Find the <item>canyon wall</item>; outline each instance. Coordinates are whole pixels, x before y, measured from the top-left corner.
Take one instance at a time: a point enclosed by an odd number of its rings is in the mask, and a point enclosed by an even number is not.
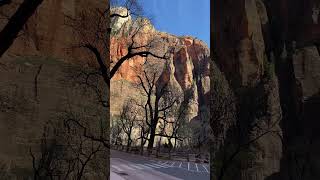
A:
[[[62,132],[64,128],[57,128],[58,124],[62,122],[68,112],[73,112],[80,115],[84,112],[89,120],[86,123],[93,129],[100,125],[91,120],[96,118],[106,119],[109,115],[106,110],[97,103],[94,91],[89,90],[86,94],[83,90],[83,87],[76,85],[73,76],[78,67],[74,66],[75,63],[86,60],[83,51],[72,47],[78,43],[75,34],[76,30],[66,24],[65,20],[67,16],[74,18],[81,15],[86,10],[95,10],[105,4],[103,1],[71,0],[45,0],[29,20],[11,47],[0,60],[1,64],[0,72],[1,76],[1,86],[0,97],[1,101],[0,116],[0,173],[1,179],[30,179],[34,177],[33,161],[31,151],[38,161],[40,158],[40,152],[45,150],[42,145],[45,132],[49,135],[47,145],[54,154],[56,151],[52,149],[55,133]],[[15,0],[10,4],[1,7],[1,11],[0,30],[6,23],[6,18],[1,17],[3,14],[12,15],[21,1]],[[97,172],[100,167],[105,169],[103,173],[109,174],[109,161],[96,163],[100,166],[85,176],[97,179],[107,179],[106,175],[101,178],[101,172]],[[103,155],[105,159],[109,159],[109,153],[105,152]],[[58,141],[62,144],[63,137],[60,137]],[[36,161],[35,168],[42,162]],[[100,89],[104,91],[108,94],[106,89]],[[52,166],[53,163],[56,159],[50,162]],[[99,132],[96,128],[93,132]]]
[[[0,122],[2,131],[1,146],[6,147],[0,151],[0,158],[11,175],[18,178],[31,175],[32,160],[28,151],[30,147],[37,153],[37,145],[41,139],[41,133],[47,121],[55,121],[55,115],[67,108],[64,103],[69,98],[74,98],[77,102],[73,105],[78,106],[79,101],[88,100],[83,106],[90,105],[93,97],[78,96],[79,86],[66,86],[65,82],[69,82],[69,73],[67,67],[71,64],[79,64],[83,61],[88,61],[86,50],[77,48],[79,38],[76,28],[67,23],[67,19],[72,19],[83,16],[85,11],[94,11],[105,6],[104,1],[70,0],[46,0],[40,6],[24,27],[12,46],[2,58],[6,68],[0,70],[4,79],[3,84],[4,88],[0,97],[6,98],[4,108],[0,114]],[[136,76],[151,65],[158,73],[157,86],[168,81],[173,90],[181,93],[184,101],[188,101],[189,120],[198,121],[200,112],[209,102],[209,50],[206,44],[201,41],[189,36],[179,37],[166,33],[158,31],[150,24],[142,29],[143,35],[138,33],[136,41],[141,45],[152,39],[156,39],[153,49],[154,53],[161,54],[166,53],[169,48],[175,49],[167,61],[151,58],[135,57],[124,63],[111,81],[111,113],[118,114],[125,97],[135,95],[141,99],[140,91],[133,89],[137,82]],[[125,54],[130,39],[121,33],[112,35],[110,51],[111,68],[117,59]],[[1,9],[7,15],[12,15],[21,1],[17,0]],[[16,100],[31,108],[24,110],[21,106],[16,107],[10,103]],[[35,88],[35,75],[41,64],[43,66],[38,78]],[[0,28],[4,27],[6,22],[5,18],[0,21]],[[112,31],[124,22],[112,22],[115,26]],[[16,91],[10,93],[6,96],[11,87],[16,87]],[[129,19],[133,28],[137,21]],[[34,99],[36,87],[39,99]],[[98,117],[107,115],[100,113]],[[18,108],[17,112],[11,108]],[[145,18],[140,20],[148,22]]]
[[[85,53],[83,53],[83,49],[76,48],[75,46],[79,45],[76,27],[69,23],[70,19],[76,19],[87,14],[85,12],[96,11],[97,9],[104,10],[105,2],[98,0],[91,1],[81,0],[45,0],[39,7],[26,24],[16,39],[6,55],[11,56],[48,56],[65,60],[71,62],[79,62],[80,60],[84,60]],[[11,16],[22,2],[21,0],[14,0],[11,4],[1,7],[1,14],[5,15],[0,19],[0,28],[4,27],[7,21],[5,16]]]
[[[286,0],[275,1],[253,0],[225,1],[220,0],[214,2],[212,7],[213,31],[214,60],[220,69],[225,75],[235,93],[239,88],[249,89],[260,84],[270,87],[263,91],[267,98],[267,114],[255,119],[253,123],[261,123],[260,119],[266,118],[275,125],[273,131],[278,133],[269,133],[250,145],[249,149],[254,152],[250,162],[243,160],[239,174],[240,179],[260,180],[265,179],[303,179],[310,180],[319,178],[319,146],[319,124],[318,120],[319,114],[314,110],[319,108],[319,62],[320,58],[319,53],[320,28],[318,20],[319,12],[319,2],[314,0],[301,1],[297,0],[290,1]],[[240,92],[236,95],[240,99],[245,95]],[[249,133],[249,137],[256,133],[253,128]],[[242,125],[246,122],[239,120]]]
[[[195,38],[188,36],[180,37],[163,32],[157,31],[147,19],[141,19],[133,20],[130,16],[125,21],[121,18],[111,20],[111,26],[115,32],[111,37],[111,45],[110,52],[111,66],[128,53],[128,47],[132,40],[132,35],[138,31],[133,27],[139,27],[138,21],[144,22],[134,39],[135,46],[141,46],[153,43],[148,50],[158,56],[162,56],[168,52],[170,48],[174,50],[169,55],[166,60],[150,56],[146,57],[136,56],[123,63],[118,71],[111,81],[111,93],[122,92],[123,89],[127,89],[124,93],[118,94],[111,94],[111,114],[118,114],[126,96],[137,96],[141,98],[142,95],[139,96],[137,88],[133,88],[138,82],[137,76],[150,67],[158,72],[157,77],[157,82],[158,86],[164,83],[169,82],[173,92],[181,92],[185,101],[188,101],[189,121],[199,119],[199,109],[208,106],[210,83],[209,72],[210,68],[209,63],[209,49],[205,43]],[[126,13],[124,9],[118,8],[114,11]]]

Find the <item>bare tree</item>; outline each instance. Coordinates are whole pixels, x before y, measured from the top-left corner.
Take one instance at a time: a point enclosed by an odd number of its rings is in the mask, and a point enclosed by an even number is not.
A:
[[[66,83],[70,83],[74,86],[76,86],[80,88],[85,93],[90,93],[94,94],[96,98],[96,102],[101,106],[106,109],[109,108],[109,103],[108,92],[109,90],[103,78],[102,77],[100,70],[94,68],[89,66],[77,66],[71,65],[67,70],[67,77],[66,77],[69,81]]]
[[[104,107],[109,108],[109,99],[104,95],[107,95],[108,91],[103,91],[104,88],[101,88],[101,84],[97,83],[100,75],[104,82],[109,88],[111,78],[112,78],[124,62],[136,56],[145,57],[151,56],[162,59],[168,58],[166,52],[162,55],[157,55],[152,51],[156,42],[154,39],[150,39],[147,43],[141,45],[136,42],[137,40],[136,36],[140,35],[143,28],[147,25],[145,21],[137,21],[136,27],[130,33],[129,43],[127,49],[127,54],[114,62],[113,63],[109,74],[109,70],[110,65],[109,60],[109,53],[110,41],[109,35],[111,31],[108,26],[110,18],[110,8],[108,5],[105,9],[89,9],[82,12],[77,18],[66,16],[67,20],[66,25],[71,26],[75,31],[78,38],[77,44],[71,46],[74,48],[83,48],[88,50],[88,63],[84,66],[80,67],[77,72],[75,72],[72,78],[76,80],[78,84],[81,84],[84,89],[88,87],[94,91],[99,101]],[[133,7],[133,1],[127,4]]]
[[[165,83],[161,85],[161,84],[156,85],[157,76],[157,72],[153,72],[151,75],[147,73],[148,72],[144,70],[142,74],[143,75],[138,75],[139,81],[139,86],[141,86],[143,90],[144,95],[147,97],[146,103],[143,105],[139,105],[144,108],[145,112],[145,121],[149,127],[150,129],[150,135],[148,141],[148,146],[149,154],[152,149],[154,144],[155,137],[157,132],[157,127],[159,120],[160,119],[164,119],[165,112],[169,109],[175,104],[177,100],[173,100],[168,104],[163,104],[163,99],[168,92],[169,92],[167,88],[169,82],[165,82]],[[152,100],[153,94],[155,97],[154,101]]]
[[[110,19],[109,14],[110,10],[108,5],[105,9],[101,8],[93,9],[95,8],[89,8],[81,12],[77,17],[73,17],[66,15],[66,20],[65,24],[73,29],[75,33],[75,37],[77,38],[75,43],[70,45],[71,49],[83,48],[88,50],[87,60],[87,66],[94,68],[95,73],[99,72],[101,76],[104,80],[108,86],[110,82],[109,73],[109,50],[110,44],[109,39],[109,23]],[[96,64],[97,64],[99,68],[96,68]],[[106,5],[109,3],[106,1]]]
[[[111,143],[114,145],[119,145],[119,143],[122,144],[122,140],[120,136],[122,132],[122,129],[121,124],[118,119],[120,118],[117,117],[112,117],[110,118],[111,122],[110,131]]]
[[[138,119],[137,122],[137,124],[140,130],[139,137],[136,139],[140,140],[140,154],[143,155],[144,151],[144,147],[148,139],[149,134],[150,130],[150,129],[145,120],[143,119]]]
[[[107,5],[106,9],[89,9],[81,13],[78,17],[74,18],[66,15],[67,20],[66,25],[71,26],[75,31],[78,38],[77,44],[70,46],[73,48],[83,48],[88,50],[89,56],[89,62],[91,62],[91,66],[95,67],[95,64],[98,64],[100,74],[103,78],[105,82],[109,87],[110,81],[124,62],[136,56],[145,57],[151,56],[157,58],[164,59],[168,58],[166,53],[160,55],[153,52],[154,45],[156,41],[155,38],[151,38],[146,44],[138,44],[136,36],[141,35],[143,28],[148,24],[144,21],[136,21],[137,27],[133,28],[131,33],[129,31],[129,38],[127,49],[127,54],[120,58],[114,61],[109,62],[110,35],[111,29],[108,25],[110,21],[110,18],[124,18],[130,15],[128,10],[127,15],[122,15],[115,13],[110,13],[110,7],[111,6]],[[133,11],[137,9],[138,8],[132,8],[138,6],[136,1],[132,0],[126,1],[126,5],[129,9]],[[134,12],[131,12],[131,14],[135,14]],[[111,66],[110,72],[109,74],[109,69]]]
[[[199,155],[199,157],[204,153],[208,151],[208,149],[206,149],[209,145],[210,144],[209,137],[210,139],[211,129],[207,126],[209,126],[209,113],[204,107],[200,107],[199,109],[198,116],[196,119],[191,122],[189,126],[191,130],[191,149],[195,154],[196,152],[198,157]]]
[[[130,148],[133,141],[132,139],[132,135],[134,127],[135,127],[138,116],[138,110],[133,106],[135,105],[132,99],[129,99],[123,106],[122,110],[120,114],[120,122],[122,129],[122,131],[126,134],[127,140],[127,146],[126,150],[129,151]]]
[[[43,132],[43,136],[41,141],[40,152],[33,153],[30,148],[30,154],[32,158],[33,170],[35,180],[40,179],[74,179],[81,180],[89,177],[92,178],[104,179],[108,177],[108,167],[104,163],[100,163],[101,159],[107,158],[108,150],[109,147],[106,148],[106,143],[102,142],[100,138],[96,138],[93,134],[94,129],[90,128],[86,128],[83,124],[87,124],[87,120],[81,118],[86,118],[85,115],[77,115],[70,111],[68,111],[60,117],[62,121],[58,122],[49,121],[45,127]]]
[[[137,16],[141,16],[143,12],[142,13],[142,8],[138,0],[127,0],[123,1],[115,0],[110,0],[110,3],[111,7],[124,7],[126,9],[126,13],[122,14],[121,13],[113,12],[111,10],[110,17],[112,18],[116,17],[121,18],[126,18],[133,15]]]
[[[43,1],[44,0],[24,0],[15,13],[11,16],[9,20],[5,26],[0,32],[0,58],[7,51],[14,41],[23,27],[31,16],[32,16],[38,7]],[[0,7],[6,4],[8,4],[12,1],[5,0],[5,1],[0,2]]]
[[[67,20],[66,25],[71,26],[75,31],[78,38],[77,44],[71,46],[74,48],[83,48],[88,50],[88,62],[86,66],[84,66],[89,68],[80,68],[78,72],[75,74],[74,79],[78,79],[78,83],[83,85],[83,87],[88,87],[94,89],[99,101],[104,107],[109,108],[109,99],[103,98],[105,93],[109,93],[100,90],[97,87],[97,83],[91,84],[89,79],[98,79],[98,76],[102,77],[105,84],[109,87],[111,78],[114,76],[124,62],[136,56],[139,56],[144,58],[151,57],[162,59],[167,59],[167,55],[168,51],[164,51],[162,55],[155,54],[155,47],[158,42],[155,38],[151,38],[144,44],[139,44],[137,41],[137,36],[141,36],[143,33],[143,28],[149,24],[143,20],[136,20],[135,26],[131,30],[128,36],[127,54],[119,59],[112,61],[110,65],[109,60],[110,37],[109,37],[111,30],[108,26],[111,17],[114,18],[125,18],[111,13],[110,12],[110,6],[107,6],[106,9],[89,9],[82,12],[77,18],[66,16]],[[133,14],[132,10],[136,9],[132,7],[138,4],[134,1],[128,1],[127,6],[130,6],[131,14]],[[110,74],[109,71],[109,67],[111,67]]]
[[[81,180],[89,173],[92,175],[93,170],[88,167],[91,162],[100,151],[102,151],[101,145],[96,145],[92,143],[88,147],[88,142],[81,136],[75,136],[79,138],[77,143],[74,143],[74,141],[67,140],[64,144],[58,143],[62,141],[56,137],[54,139],[50,138],[46,135],[44,135],[41,144],[40,156],[37,160],[37,158],[30,149],[30,154],[32,158],[34,177],[35,180],[40,179],[74,179]],[[67,138],[71,138],[68,135]]]
[[[171,153],[174,148],[176,148],[177,142],[178,141],[183,142],[186,137],[185,134],[181,133],[181,130],[186,120],[187,109],[187,103],[183,102],[180,104],[178,103],[170,108],[166,111],[163,112],[163,116],[160,117],[159,125],[160,131],[155,135],[162,137],[167,138],[168,142],[169,154],[170,159],[171,157]],[[169,92],[166,96],[164,103],[165,105],[169,106],[174,101],[178,102],[178,100],[180,97],[179,95],[172,92]],[[172,143],[172,139],[174,143],[173,145]]]
[[[265,86],[268,82],[264,80],[254,87],[250,88],[246,87],[243,89],[239,90],[240,96],[236,99],[229,88],[226,85],[224,80],[218,82],[218,79],[215,79],[215,83],[213,83],[211,105],[211,117],[210,121],[213,134],[214,147],[212,157],[213,159],[214,179],[221,180],[231,178],[235,178],[233,173],[240,170],[239,164],[245,158],[249,161],[251,152],[250,147],[266,135],[272,135],[279,136],[279,131],[277,127],[279,120],[270,121],[271,116],[278,117],[273,114],[269,114],[267,109],[268,107],[267,99],[269,90]]]

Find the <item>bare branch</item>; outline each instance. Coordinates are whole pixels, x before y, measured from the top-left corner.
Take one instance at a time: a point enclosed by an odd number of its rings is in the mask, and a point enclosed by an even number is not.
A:
[[[0,43],[1,41],[0,48],[0,58],[7,51],[12,44],[27,21],[33,14],[41,3],[44,1],[42,0],[24,0],[23,2],[15,13],[10,19],[6,25],[2,30],[0,33]]]
[[[38,97],[38,77],[41,71],[43,65],[41,64],[38,68],[37,72],[34,79],[34,86],[35,84],[34,89],[35,94],[34,97],[37,102],[39,102]]]

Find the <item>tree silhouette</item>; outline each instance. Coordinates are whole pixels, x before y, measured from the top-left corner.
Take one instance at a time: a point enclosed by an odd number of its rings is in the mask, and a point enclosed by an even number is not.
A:
[[[176,99],[172,98],[170,102],[165,104],[163,102],[164,96],[169,94],[168,87],[168,82],[165,83],[161,85],[156,86],[157,78],[157,72],[149,73],[148,72],[144,70],[142,74],[143,75],[138,75],[139,81],[139,85],[143,89],[143,93],[146,95],[147,99],[145,104],[140,106],[144,108],[145,112],[145,121],[148,126],[150,131],[150,135],[148,139],[148,149],[149,153],[150,153],[153,147],[155,138],[157,134],[156,133],[158,123],[160,119],[165,119],[165,114],[177,101]],[[155,99],[153,101],[153,95],[155,95]]]
[[[43,1],[44,0],[24,0],[17,10],[10,18],[8,22],[2,30],[1,29],[0,36],[0,58],[6,52],[13,43],[16,38],[21,30],[28,20],[34,13],[38,7]],[[1,1],[0,7],[5,4],[7,4],[11,2],[6,0],[5,1]]]

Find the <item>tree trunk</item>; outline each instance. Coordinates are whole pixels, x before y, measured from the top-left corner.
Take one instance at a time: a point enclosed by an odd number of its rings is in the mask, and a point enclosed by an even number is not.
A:
[[[127,143],[126,151],[129,152],[129,149],[131,144],[131,140],[132,139],[128,138]]]
[[[168,138],[169,154],[169,159],[171,159],[171,154],[172,148],[173,146],[171,142],[171,138]]]
[[[150,154],[152,151],[154,143],[155,135],[155,128],[151,128],[150,137],[148,145],[148,153]]]
[[[143,155],[143,151],[145,151],[143,149],[144,145],[143,140],[141,141],[140,154]]]
[[[0,58],[6,52],[13,43],[16,38],[29,18],[33,15],[37,8],[43,1],[44,0],[24,0],[23,2],[11,18],[7,24],[0,33]]]

